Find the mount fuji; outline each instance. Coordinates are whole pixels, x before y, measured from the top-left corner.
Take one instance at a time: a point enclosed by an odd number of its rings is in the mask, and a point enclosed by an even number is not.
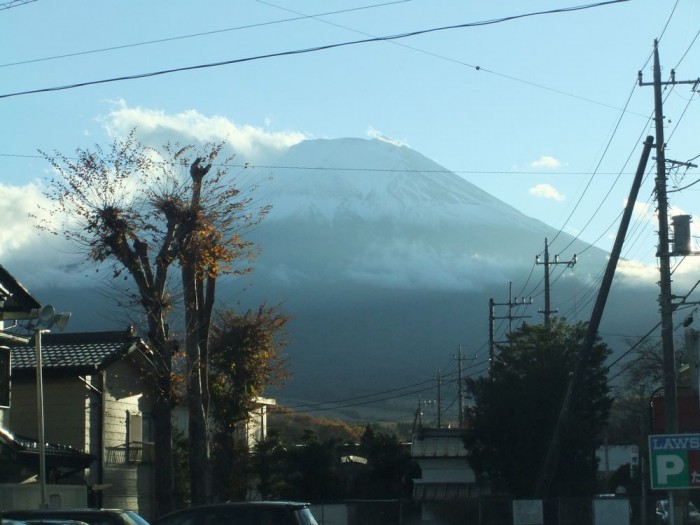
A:
[[[565,257],[580,254],[575,268],[558,272],[552,287],[552,303],[571,321],[587,320],[597,290],[595,282],[605,268],[608,254],[523,214],[412,149],[376,139],[305,140],[249,171],[257,186],[255,201],[273,205],[269,215],[246,236],[262,248],[252,274],[222,281],[218,294],[220,306],[242,308],[278,304],[291,318],[287,354],[291,375],[289,383],[271,393],[280,404],[304,409],[335,408],[334,415],[361,420],[379,412],[409,419],[418,396],[435,397],[435,393],[407,386],[424,385],[442,368],[455,366],[454,357],[460,349],[471,360],[467,374],[484,372],[487,366],[489,298],[510,302],[508,287],[536,289],[543,276],[543,267],[534,268],[535,255],[543,250],[545,238],[556,239],[556,247],[567,249]],[[600,332],[636,333],[638,324],[653,326],[655,289],[618,286],[611,295]],[[106,299],[61,290],[60,304],[73,311],[77,330],[115,329],[124,327],[105,326]],[[541,322],[542,296],[527,309],[518,309],[519,314],[533,317],[527,322]],[[54,295],[58,290],[45,290],[42,297]],[[380,403],[364,404],[371,399],[381,399]],[[497,311],[501,320],[508,309]]]

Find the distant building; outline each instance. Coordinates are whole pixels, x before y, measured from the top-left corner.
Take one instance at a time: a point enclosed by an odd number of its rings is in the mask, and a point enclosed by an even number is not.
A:
[[[269,407],[276,405],[276,400],[270,398],[254,397],[254,408],[250,411],[246,420],[237,425],[234,437],[239,440],[245,442],[250,450],[259,442],[266,438],[268,430],[267,420]],[[173,416],[174,426],[188,436],[188,410],[186,406],[178,406],[173,409]]]
[[[420,502],[426,502],[474,498],[489,494],[490,488],[477,483],[475,474],[467,460],[467,452],[463,440],[465,433],[465,429],[448,429],[420,428],[413,434],[411,449],[411,456],[419,464],[421,471],[421,478],[414,479],[413,500]]]

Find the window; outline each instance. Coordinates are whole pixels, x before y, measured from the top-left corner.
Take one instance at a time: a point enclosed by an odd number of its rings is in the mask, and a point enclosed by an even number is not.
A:
[[[127,438],[127,443],[143,442],[143,434],[142,415],[137,413],[131,413],[127,412],[128,417]]]

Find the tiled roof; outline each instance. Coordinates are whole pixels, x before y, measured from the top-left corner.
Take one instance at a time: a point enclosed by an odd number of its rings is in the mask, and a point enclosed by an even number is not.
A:
[[[411,453],[412,457],[417,458],[429,458],[436,457],[445,458],[466,457],[467,453],[463,439],[465,432],[463,429],[429,429],[423,428],[413,435]]]
[[[83,369],[91,371],[98,371],[127,354],[141,341],[130,328],[122,331],[71,333],[48,333],[42,335],[42,362],[44,371],[68,369]],[[34,370],[36,366],[36,359],[34,337],[29,344],[11,346],[12,373],[27,370]]]
[[[0,453],[0,457],[4,455],[11,460],[15,460],[19,459],[28,462],[38,462],[39,446],[37,441],[23,436],[16,435],[1,427],[0,428],[0,449],[4,454]],[[96,459],[93,455],[87,453],[64,445],[45,443],[46,462],[48,467],[57,467],[86,468]]]

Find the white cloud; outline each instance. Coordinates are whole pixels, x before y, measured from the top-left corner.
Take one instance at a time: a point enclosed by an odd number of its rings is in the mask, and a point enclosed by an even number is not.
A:
[[[659,268],[657,263],[646,263],[636,260],[620,260],[617,267],[616,274],[621,277],[623,285],[640,285],[642,284],[657,287],[659,279]],[[696,257],[679,258],[671,258],[671,263],[673,267],[673,286],[674,290],[685,291],[689,290],[696,285],[698,272],[700,272],[700,258]]]
[[[658,268],[652,264],[648,264],[635,260],[629,260],[621,259],[618,263],[616,270],[616,274],[627,281],[640,282],[651,284],[658,281],[659,275]]]
[[[651,204],[647,203],[639,202],[635,202],[633,210],[633,217],[638,220],[649,221],[656,220],[655,208]],[[625,198],[625,206],[627,205],[627,201]]]
[[[201,143],[226,141],[233,150],[247,161],[254,162],[263,155],[286,149],[306,139],[306,135],[297,131],[279,132],[271,132],[259,127],[248,125],[239,126],[222,116],[206,116],[194,110],[188,110],[171,115],[159,110],[128,106],[124,100],[114,102],[114,109],[99,119],[111,137],[123,137],[135,128],[138,138],[144,142],[160,145],[168,141],[188,143],[194,141]]]
[[[30,218],[29,214],[38,212],[37,207],[45,199],[37,185],[31,184],[22,187],[0,184],[0,223],[4,225],[0,232],[0,258],[5,259],[14,252],[22,249],[31,243],[38,236],[38,231],[34,225],[34,220]]]
[[[668,217],[672,217],[680,215],[692,215],[688,212],[687,212],[683,209],[677,206],[670,206],[668,210]]]
[[[558,201],[563,201],[566,199],[565,195],[561,194],[557,189],[552,186],[548,184],[539,184],[529,189],[529,193],[534,196]]]
[[[69,285],[74,278],[83,278],[75,272],[79,259],[76,252],[63,238],[39,231],[36,227],[36,220],[30,214],[43,218],[49,216],[39,208],[49,204],[38,185],[30,184],[23,186],[11,186],[0,184],[0,223],[4,225],[0,232],[0,263],[15,277],[26,286],[55,285]]]
[[[408,144],[405,140],[399,139],[394,139],[387,136],[382,133],[378,130],[371,126],[369,126],[366,131],[366,135],[371,138],[383,141],[396,146],[401,147],[408,146]]]
[[[554,157],[550,156],[541,156],[540,158],[530,163],[530,167],[537,168],[557,169],[561,167],[561,162]]]

